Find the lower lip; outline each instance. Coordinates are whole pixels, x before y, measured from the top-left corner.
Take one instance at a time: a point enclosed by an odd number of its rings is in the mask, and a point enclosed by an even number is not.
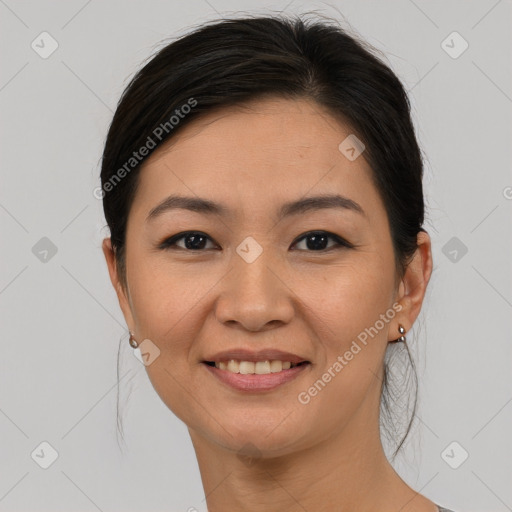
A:
[[[308,368],[310,367],[310,363],[306,363],[289,369],[274,373],[257,375],[258,374],[244,374],[234,373],[211,366],[205,363],[202,363],[210,373],[233,388],[242,391],[266,391],[274,389],[292,380]]]

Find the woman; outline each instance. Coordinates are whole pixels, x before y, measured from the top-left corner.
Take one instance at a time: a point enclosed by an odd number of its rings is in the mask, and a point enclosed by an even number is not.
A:
[[[398,78],[361,43],[334,24],[273,17],[215,21],[166,46],[141,69],[122,94],[106,140],[101,175],[104,212],[111,234],[102,244],[109,272],[130,333],[130,345],[139,350],[150,380],[163,402],[187,425],[196,454],[209,511],[323,511],[436,512],[445,510],[408,486],[393,469],[384,452],[380,434],[381,405],[390,403],[388,353],[407,346],[406,337],[421,309],[432,268],[430,237],[422,227],[424,216],[421,156],[410,117],[408,98]]]

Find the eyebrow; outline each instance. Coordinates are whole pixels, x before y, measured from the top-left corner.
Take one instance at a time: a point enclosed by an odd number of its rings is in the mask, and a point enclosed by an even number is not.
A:
[[[303,198],[295,201],[288,202],[283,204],[278,211],[278,220],[291,216],[317,210],[335,208],[350,211],[366,216],[366,214],[361,206],[357,202],[338,194],[333,195],[322,195]],[[203,198],[172,195],[165,199],[150,211],[146,219],[146,222],[153,220],[165,212],[177,209],[182,209],[208,215],[217,215],[225,217],[232,215],[231,210],[222,204]]]

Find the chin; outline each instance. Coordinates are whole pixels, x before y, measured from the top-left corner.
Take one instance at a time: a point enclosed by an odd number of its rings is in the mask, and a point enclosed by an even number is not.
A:
[[[299,431],[288,426],[283,428],[283,424],[276,428],[283,419],[258,426],[253,424],[238,423],[237,427],[231,428],[227,425],[224,425],[229,434],[221,428],[217,431],[217,435],[214,434],[210,437],[215,439],[217,444],[228,450],[236,453],[242,456],[246,456],[256,458],[271,458],[285,455],[293,451],[292,447],[298,445],[301,436]]]

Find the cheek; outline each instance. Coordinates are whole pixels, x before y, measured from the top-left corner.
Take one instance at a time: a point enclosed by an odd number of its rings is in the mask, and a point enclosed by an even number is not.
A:
[[[355,337],[364,329],[374,324],[377,319],[389,309],[393,295],[394,274],[392,261],[383,259],[376,251],[361,254],[341,264],[319,272],[317,279],[312,278],[300,288],[305,289],[304,297],[321,321],[325,324],[325,328],[330,328],[330,338],[334,335],[339,336],[340,341],[346,342],[349,337]]]
[[[202,300],[211,286],[201,286],[196,278],[192,279],[168,270],[153,266],[149,264],[134,265],[130,279],[130,289],[137,329],[140,337],[151,340],[159,348],[159,355],[145,369],[155,391],[171,411],[188,424],[193,422],[195,416],[200,416],[200,411],[193,411],[190,406],[190,396],[198,396],[198,391],[190,377],[191,368],[190,352],[202,321],[198,318],[204,306]]]
[[[381,367],[387,344],[388,322],[394,317],[394,309],[385,322],[382,318],[390,308],[391,287],[393,282],[388,269],[381,268],[377,270],[373,265],[357,267],[347,267],[341,268],[329,279],[328,286],[310,286],[309,304],[315,315],[309,315],[308,322],[312,332],[319,337],[314,342],[323,347],[316,352],[321,355],[310,383],[312,393],[317,393],[308,406],[310,410],[322,416],[326,422],[325,429],[338,428],[353,415],[369,393],[378,401],[377,389],[381,382]]]
[[[170,356],[174,357],[176,352],[183,348],[179,341],[186,338],[181,331],[186,324],[189,316],[194,314],[194,307],[205,293],[199,284],[197,279],[187,278],[168,268],[162,268],[161,263],[155,263],[151,258],[140,255],[134,254],[128,274],[130,293],[134,316],[139,336],[152,340],[160,348],[163,358],[160,362]],[[174,343],[167,343],[171,338]],[[171,350],[173,354],[167,354]]]
[[[312,280],[309,285],[309,304],[315,314],[310,316],[309,322],[314,322],[313,332],[320,336],[318,342],[323,348],[323,356],[319,364],[315,378],[328,383],[322,392],[317,404],[334,421],[340,415],[349,414],[361,401],[373,384],[379,385],[379,374],[387,344],[389,322],[395,315],[395,311],[390,308],[393,294],[393,261],[382,257],[377,251],[367,251],[350,261],[329,270],[329,274],[318,280]],[[329,403],[345,404],[338,409],[329,411]]]

